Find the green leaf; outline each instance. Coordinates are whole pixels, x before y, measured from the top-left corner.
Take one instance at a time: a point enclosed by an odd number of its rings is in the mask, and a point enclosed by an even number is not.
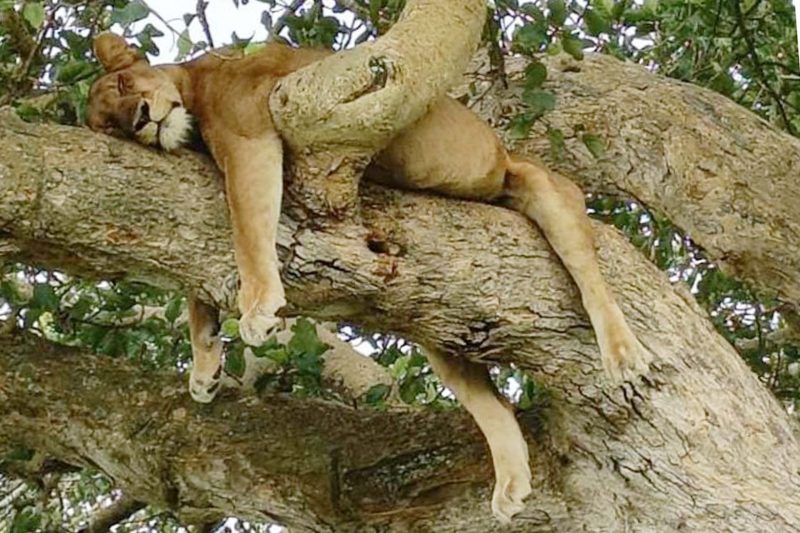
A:
[[[530,130],[536,118],[532,113],[521,113],[512,118],[509,124],[509,132],[512,138],[518,140],[525,139],[529,136]]]
[[[532,24],[528,24],[521,27],[514,35],[513,39],[514,45],[522,51],[529,54],[537,52],[547,41],[547,35],[545,30]]]
[[[391,386],[384,384],[378,384],[371,387],[364,395],[364,399],[366,403],[372,406],[381,406],[391,392]]]
[[[251,42],[244,47],[243,51],[244,55],[249,55],[253,54],[262,50],[266,47],[267,43],[263,42]]]
[[[31,306],[39,308],[39,309],[53,312],[57,310],[59,306],[59,299],[53,287],[47,283],[35,283],[33,290],[33,297],[31,301]]]
[[[424,394],[426,389],[424,380],[421,375],[405,381],[400,384],[399,393],[400,397],[405,403],[412,404],[416,403],[417,398],[422,394]]]
[[[237,35],[235,31],[231,33],[232,47],[241,49],[244,48],[253,40],[254,35],[249,37],[242,38]]]
[[[244,374],[246,365],[244,355],[244,345],[241,343],[236,343],[230,348],[226,354],[224,369],[226,373],[238,377],[242,377]]]
[[[545,65],[539,62],[528,64],[525,71],[526,81],[525,86],[529,89],[535,89],[541,86],[547,77],[547,69]]]
[[[560,39],[555,39],[548,45],[547,50],[547,54],[553,56],[560,54],[563,50],[562,44]]]
[[[611,29],[610,19],[599,10],[589,9],[585,14],[585,20],[588,33],[594,36],[598,36],[602,33],[610,33]]]
[[[78,61],[71,61],[57,69],[56,80],[65,85],[70,85],[95,73],[95,67],[84,60]]]
[[[605,155],[605,146],[602,140],[599,136],[592,134],[582,134],[582,140],[586,146],[595,158],[599,159]]]
[[[192,49],[193,44],[189,34],[188,27],[180,35],[177,43],[178,51],[178,55],[177,57],[179,61],[184,58],[189,54]]]
[[[183,301],[183,297],[177,297],[170,300],[167,305],[165,309],[164,315],[166,319],[170,324],[174,324],[176,320],[180,315],[182,308]]]
[[[13,522],[10,527],[9,533],[28,533],[40,530],[40,526],[42,517],[33,507],[26,507],[15,515]]]
[[[582,60],[584,55],[583,52],[583,43],[581,39],[574,34],[563,35],[562,44],[564,51],[571,55],[575,60]]]
[[[20,291],[19,285],[14,281],[7,279],[0,281],[0,298],[13,305],[17,306],[27,302],[27,298]]]
[[[291,328],[294,335],[287,345],[289,352],[294,356],[299,356],[303,354],[311,355],[313,357],[319,357],[330,348],[328,345],[320,341],[315,326],[311,322],[304,318],[299,318]]]
[[[644,0],[642,8],[643,14],[648,17],[655,17],[657,13],[659,5],[658,0]]]
[[[568,15],[568,12],[566,4],[564,0],[548,0],[547,5],[549,12],[548,22],[555,27],[561,27],[564,23]]]
[[[613,12],[615,8],[615,0],[592,0],[591,5],[604,19],[609,20],[613,19]],[[622,0],[620,3],[624,3]]]
[[[535,22],[542,22],[546,20],[546,18],[544,14],[538,6],[534,3],[525,3],[520,7],[520,11],[534,19]]]
[[[44,7],[42,2],[34,2],[26,1],[22,9],[22,15],[31,27],[37,30],[40,28],[45,18],[45,14]]]
[[[139,41],[142,52],[149,54],[155,55],[157,56],[160,52],[157,45],[155,44],[154,39],[158,37],[161,37],[165,34],[148,22],[144,29],[134,36]]]
[[[222,323],[221,327],[221,331],[224,336],[232,338],[239,338],[239,320],[236,318],[228,318]]]
[[[556,102],[556,96],[551,92],[537,89],[531,90],[526,89],[523,93],[522,99],[524,103],[526,103],[534,114],[540,115],[555,108]]]
[[[14,448],[11,450],[4,456],[4,460],[13,461],[29,461],[33,458],[35,453],[34,450],[22,447]]]
[[[126,27],[135,22],[146,18],[149,14],[149,9],[139,0],[134,0],[121,9],[113,9],[110,20],[111,24],[117,23],[125,27]]]
[[[611,12],[611,16],[612,20],[618,20],[623,17],[628,5],[628,0],[616,0],[613,5]]]

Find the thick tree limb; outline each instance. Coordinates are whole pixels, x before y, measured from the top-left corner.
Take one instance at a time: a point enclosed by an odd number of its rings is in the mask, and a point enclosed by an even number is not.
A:
[[[454,497],[471,506],[488,501],[492,473],[480,434],[462,411],[393,413],[353,410],[334,404],[273,396],[263,401],[223,396],[209,406],[191,402],[182,379],[172,374],[145,372],[126,362],[58,348],[35,339],[1,337],[0,342],[0,451],[23,445],[77,464],[96,468],[113,478],[130,498],[173,509],[188,523],[203,523],[220,517],[220,511],[259,521],[280,522],[299,530],[338,531],[356,524],[413,522],[423,528],[448,513],[443,504]],[[491,528],[493,519],[487,509],[475,522]]]
[[[376,40],[342,52],[311,65],[282,79],[270,99],[270,108],[276,125],[284,138],[295,152],[323,150],[332,148],[366,149],[370,155],[384,147],[393,136],[424,114],[431,101],[445,92],[462,73],[478,44],[486,12],[485,0],[409,0],[399,20],[387,33]]]
[[[325,58],[280,80],[270,96],[270,110],[276,127],[294,155],[292,172],[295,177],[288,190],[305,210],[322,219],[333,215],[339,218],[352,217],[357,211],[357,189],[363,170],[374,154],[386,146],[393,137],[423,115],[435,99],[441,97],[463,71],[478,44],[486,13],[485,0],[408,0],[399,20],[387,33],[376,40]]]
[[[557,94],[558,106],[535,127],[532,140],[520,144],[518,150],[538,153],[553,168],[581,182],[587,191],[617,192],[661,212],[690,235],[725,272],[752,285],[764,296],[776,296],[797,307],[800,303],[800,190],[796,183],[800,166],[800,140],[776,129],[752,113],[719,94],[681,82],[654,76],[643,67],[600,55],[589,55],[580,63],[562,56],[548,61],[548,89]],[[495,86],[477,105],[478,111],[501,124],[519,102],[520,83],[512,84],[509,91]],[[545,128],[560,128],[566,137],[566,148],[561,159],[553,161]],[[584,133],[598,135],[606,145],[605,155],[597,160],[581,140]],[[519,61],[508,61],[512,79],[519,79],[523,64]]]
[[[687,291],[673,287],[613,230],[597,226],[603,268],[636,332],[657,360],[648,379],[613,390],[603,387],[594,339],[574,288],[541,236],[525,219],[504,209],[364,186],[360,195],[362,220],[321,229],[288,202],[279,240],[292,310],[323,318],[347,319],[470,358],[513,362],[533,372],[550,393],[552,407],[530,424],[537,430],[533,451],[536,493],[517,528],[524,531],[711,530],[788,530],[800,528],[800,506],[794,497],[799,486],[800,450],[787,415],[710,325]],[[424,529],[435,523],[437,530],[478,531],[490,524],[487,510],[488,462],[475,458],[482,442],[463,416],[354,412],[332,405],[269,398],[269,410],[222,402],[207,408],[220,418],[194,418],[197,408],[176,385],[143,395],[143,413],[156,413],[158,431],[103,432],[95,429],[111,418],[119,427],[137,390],[150,390],[154,377],[126,371],[96,379],[100,361],[78,358],[30,367],[27,350],[3,359],[5,394],[0,434],[37,448],[54,440],[40,420],[72,440],[51,450],[59,457],[85,464],[87,456],[134,497],[167,504],[185,516],[226,513],[283,521],[299,529],[378,526]],[[164,155],[128,143],[65,127],[22,124],[5,118],[0,121],[0,239],[11,257],[96,276],[133,276],[156,284],[200,288],[217,303],[230,305],[233,267],[222,191],[209,162],[194,154]],[[342,483],[318,474],[346,455],[354,494],[342,496]],[[132,474],[133,459],[110,454],[122,442],[140,446],[131,435],[152,437],[131,457],[142,458]],[[154,473],[172,463],[186,472],[177,482]],[[409,482],[400,468],[375,476],[394,461],[421,474]],[[275,437],[268,440],[247,438],[254,427]],[[437,449],[436,461],[418,458],[418,450]],[[87,386],[96,394],[71,404]],[[51,408],[34,402],[43,394]],[[252,468],[254,458],[271,467]]]

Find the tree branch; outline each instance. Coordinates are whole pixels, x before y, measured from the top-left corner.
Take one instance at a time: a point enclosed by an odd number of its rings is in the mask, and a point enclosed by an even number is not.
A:
[[[138,500],[174,510],[185,523],[202,523],[218,519],[222,513],[260,521],[280,522],[299,530],[336,530],[354,523],[400,523],[424,515],[418,522],[421,526],[448,512],[443,503],[453,498],[462,505],[477,505],[491,490],[491,470],[481,437],[466,414],[459,411],[394,413],[352,409],[318,401],[302,401],[283,396],[243,401],[227,393],[208,406],[193,403],[188,397],[182,378],[173,374],[146,372],[124,361],[89,354],[18,336],[0,338],[0,451],[23,445],[81,466],[91,466],[112,478],[131,500]],[[486,502],[486,516],[478,522],[491,528],[492,519]]]
[[[288,192],[301,202],[303,208],[321,218],[328,216],[344,217],[356,212],[358,183],[362,172],[371,157],[399,132],[422,116],[436,98],[441,97],[467,64],[479,41],[486,11],[484,0],[408,0],[399,20],[387,33],[376,40],[325,58],[285,77],[277,83],[270,97],[270,111],[276,127],[294,155],[292,162],[295,179]]]
[[[800,167],[800,140],[771,127],[767,122],[723,96],[706,89],[652,75],[645,68],[597,54],[576,62],[563,56],[547,59],[548,77],[546,87],[557,95],[558,106],[535,126],[531,140],[519,144],[518,150],[539,154],[549,166],[580,182],[588,190],[631,197],[664,214],[694,240],[723,271],[752,285],[762,296],[774,296],[798,308],[800,301],[800,190],[796,183],[796,169]],[[497,124],[504,124],[519,101],[524,61],[511,60],[506,63],[512,83],[509,89],[495,86],[476,104],[477,111]],[[560,159],[552,159],[546,128],[558,128],[564,133],[566,146]],[[605,155],[595,159],[581,139],[584,132],[596,135],[605,142]],[[487,58],[475,69],[489,69]]]
[[[545,241],[524,217],[500,208],[363,185],[360,192],[361,218],[322,228],[288,197],[278,241],[291,310],[324,319],[344,319],[468,358],[516,364],[534,374],[550,401],[531,420],[535,493],[517,526],[520,531],[638,530],[788,530],[799,527],[800,449],[788,416],[711,326],[686,289],[674,286],[613,230],[596,224],[601,265],[637,335],[656,360],[649,377],[617,388],[604,387],[594,338],[575,289]],[[77,463],[98,465],[135,497],[175,509],[195,524],[226,514],[284,522],[299,530],[371,527],[476,531],[492,528],[486,501],[490,474],[479,436],[460,413],[377,413],[271,396],[263,410],[224,400],[203,408],[192,404],[177,383],[96,358],[56,356],[40,346],[15,349],[13,342],[0,362],[0,445],[19,441]],[[15,259],[94,276],[135,278],[163,286],[199,289],[212,301],[233,308],[234,266],[221,186],[208,159],[187,153],[173,156],[77,129],[25,124],[3,115],[0,126],[0,247]],[[596,109],[598,129],[610,131],[608,159],[581,166],[583,177],[623,176],[622,184],[647,190],[656,175],[679,188],[696,187],[688,161],[715,161],[719,169],[752,164],[757,152],[764,175],[777,177],[776,190],[785,191],[778,162],[791,160],[795,145],[736,107],[706,107],[708,93],[672,82],[657,81],[623,64],[587,62],[579,71],[553,75],[566,94],[591,94],[587,81],[605,64],[604,80],[628,79],[627,90],[600,92],[594,107],[615,108],[626,123]],[[792,193],[734,206],[755,217],[788,219]],[[709,210],[707,224],[718,227],[713,237],[730,244],[742,228],[726,222],[732,209]],[[744,147],[709,142],[701,151],[688,140],[715,132],[754,141]],[[662,194],[687,201],[665,204],[677,214],[694,211],[692,192],[670,191],[662,182]],[[689,123],[669,106],[706,111]],[[766,286],[794,287],[795,280],[759,277]],[[755,141],[755,123],[772,143],[769,153]],[[761,253],[765,243],[747,239],[738,249]],[[725,192],[708,191],[697,203],[709,206]],[[798,237],[789,232],[781,246],[787,251]],[[632,98],[652,85],[655,96]],[[618,158],[626,172],[613,172]],[[569,154],[582,153],[571,140]]]

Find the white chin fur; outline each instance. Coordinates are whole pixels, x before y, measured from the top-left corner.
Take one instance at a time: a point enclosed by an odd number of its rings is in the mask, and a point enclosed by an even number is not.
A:
[[[163,120],[158,135],[158,142],[163,149],[167,151],[175,150],[180,147],[188,141],[192,128],[191,117],[184,107],[175,107],[170,112]]]

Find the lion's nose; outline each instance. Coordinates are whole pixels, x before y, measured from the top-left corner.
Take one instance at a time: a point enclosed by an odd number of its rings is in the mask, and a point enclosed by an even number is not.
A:
[[[149,108],[149,104],[143,100],[140,104],[139,108],[138,117],[134,126],[134,130],[138,132],[140,130],[146,126],[150,121]]]

